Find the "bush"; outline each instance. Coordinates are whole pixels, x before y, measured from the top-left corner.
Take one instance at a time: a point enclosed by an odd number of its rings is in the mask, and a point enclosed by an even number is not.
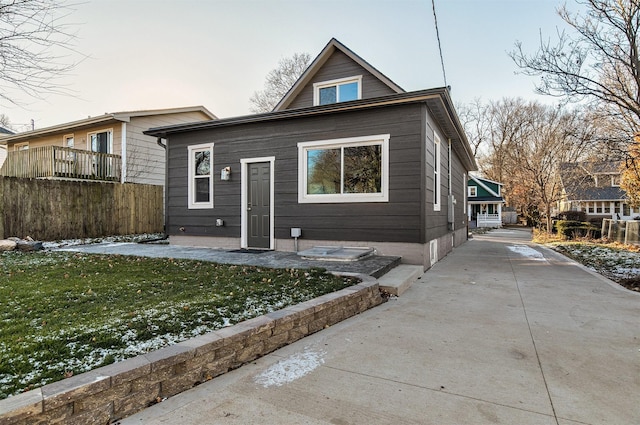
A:
[[[601,229],[591,223],[582,221],[572,220],[557,220],[556,225],[558,234],[568,239],[583,238],[587,237],[590,238],[600,238]]]
[[[566,211],[558,213],[558,218],[561,220],[574,221],[585,222],[586,220],[586,212],[582,211]]]

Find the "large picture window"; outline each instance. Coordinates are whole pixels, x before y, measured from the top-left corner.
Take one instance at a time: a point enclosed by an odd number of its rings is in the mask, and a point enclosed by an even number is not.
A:
[[[207,208],[213,208],[213,144],[203,144],[188,147],[189,162],[188,163],[188,173],[189,177],[188,186],[188,206],[190,209]]]
[[[315,83],[314,84],[314,105],[322,105],[348,101],[361,99],[362,80],[362,76],[356,76],[347,78]]]
[[[299,143],[299,202],[331,203],[336,202],[388,202],[388,148],[389,134],[382,135]]]

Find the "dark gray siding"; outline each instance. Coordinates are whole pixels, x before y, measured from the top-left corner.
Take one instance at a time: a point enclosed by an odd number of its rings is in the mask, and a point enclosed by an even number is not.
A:
[[[300,227],[306,239],[423,243],[424,237],[422,160],[424,156],[423,147],[424,107],[418,104],[387,107],[365,111],[342,112],[314,117],[303,117],[263,123],[250,123],[172,135],[168,141],[168,211],[167,230],[169,234],[201,235],[239,238],[241,234],[240,212],[240,159],[245,158],[275,156],[275,237],[289,239],[291,227]],[[389,154],[389,202],[383,203],[306,204],[298,204],[298,142],[354,137],[390,133]],[[187,146],[214,141],[214,209],[192,210],[187,209]],[[220,181],[220,169],[227,166],[232,168],[231,181]],[[215,227],[215,218],[225,219],[225,227]],[[446,226],[446,209],[443,213]]]
[[[425,242],[445,235],[448,231],[448,180],[447,178],[448,174],[447,139],[443,137],[441,132],[429,115],[425,112],[424,116],[426,119],[426,136],[423,143],[425,143],[425,150],[424,163],[426,179],[426,195],[424,200],[425,208],[425,226],[426,238]],[[440,141],[440,188],[439,192],[440,196],[440,211],[434,211],[434,205],[433,203],[434,195],[434,131],[439,135]]]
[[[340,51],[336,50],[314,76],[312,80],[307,84],[292,102],[287,109],[292,109],[313,106],[313,84],[319,82],[327,81],[359,75],[363,75],[362,86],[362,97],[363,99],[395,94],[395,92],[385,84],[347,56]]]

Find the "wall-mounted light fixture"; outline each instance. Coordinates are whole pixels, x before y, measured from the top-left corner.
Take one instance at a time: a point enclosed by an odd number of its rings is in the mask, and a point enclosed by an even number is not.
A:
[[[231,170],[231,168],[230,167],[226,167],[221,170],[221,180],[226,181],[230,180]]]

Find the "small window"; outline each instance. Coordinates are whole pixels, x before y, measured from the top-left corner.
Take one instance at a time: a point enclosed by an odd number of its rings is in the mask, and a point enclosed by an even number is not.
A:
[[[14,149],[15,151],[19,151],[28,150],[29,148],[29,143],[27,142],[23,143],[21,143],[14,145]]]
[[[441,202],[440,204],[441,192],[440,190],[441,186],[441,166],[440,162],[441,156],[441,146],[440,139],[438,135],[434,133],[433,160],[433,168],[434,172],[433,181],[433,192],[434,196],[433,201],[434,207],[434,211],[441,211]]]
[[[603,211],[602,204],[601,202],[596,202],[596,213],[598,214],[602,214]]]
[[[65,136],[64,137],[64,145],[62,146],[69,148],[74,148],[74,135],[67,135]]]
[[[620,175],[612,175],[611,178],[611,186],[615,187],[619,187],[620,185]]]
[[[188,208],[192,209],[213,208],[213,144],[203,144],[188,147],[188,174],[189,178],[188,185]]]
[[[471,197],[477,197],[477,187],[475,186],[469,186],[468,189],[468,196]]]
[[[630,206],[628,204],[624,203],[623,206],[623,215],[626,216],[630,216],[631,214]]]
[[[361,88],[362,76],[357,76],[348,78],[328,81],[318,83],[314,83],[314,106],[348,101],[361,99]]]
[[[388,202],[388,147],[389,135],[383,135],[298,143],[299,157],[299,203],[364,202]]]

